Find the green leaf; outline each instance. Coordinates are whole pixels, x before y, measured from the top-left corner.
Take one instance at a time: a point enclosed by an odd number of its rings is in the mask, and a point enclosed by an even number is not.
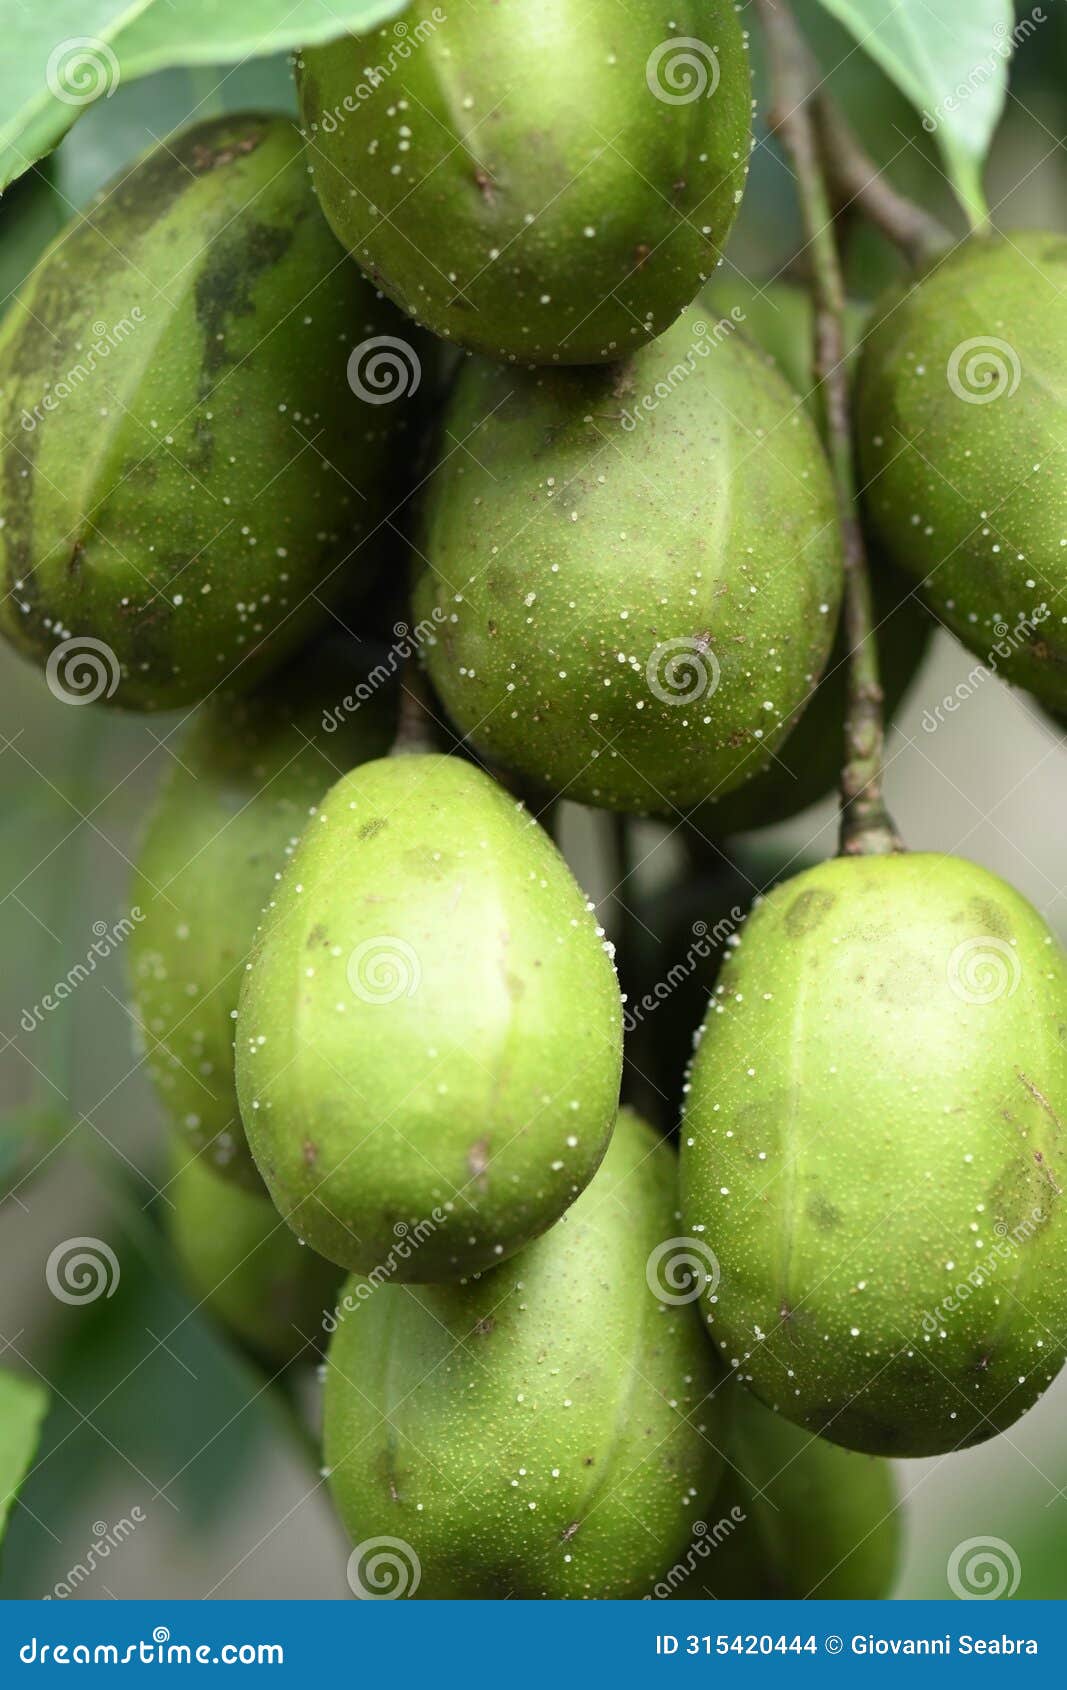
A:
[[[36,1380],[6,1371],[0,1371],[0,1539],[3,1534],[19,1488],[34,1458],[41,1426],[48,1407],[48,1394]]]
[[[109,98],[120,85],[160,69],[209,64],[227,65],[337,38],[348,31],[363,33],[400,14],[409,0],[182,0],[180,7],[171,0],[49,0],[48,6],[17,7],[6,21],[5,51],[0,64],[0,192],[56,145],[82,111],[100,98]]]
[[[982,188],[982,168],[1005,101],[1009,62],[1014,47],[1012,0],[821,0],[821,4],[851,32],[865,53],[872,57],[920,112],[924,128],[937,138],[953,188],[973,225],[984,223],[988,215]]]

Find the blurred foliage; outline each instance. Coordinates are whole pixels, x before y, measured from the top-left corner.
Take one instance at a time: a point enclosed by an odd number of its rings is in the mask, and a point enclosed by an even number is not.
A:
[[[2,1538],[18,1491],[31,1464],[36,1448],[41,1425],[48,1408],[48,1393],[36,1380],[0,1369],[0,1538]]]

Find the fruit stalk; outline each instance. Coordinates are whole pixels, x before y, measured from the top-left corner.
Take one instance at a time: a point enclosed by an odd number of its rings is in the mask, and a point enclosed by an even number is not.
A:
[[[844,619],[850,657],[845,729],[845,760],[841,777],[840,855],[886,855],[903,849],[882,797],[884,737],[883,702],[867,556],[857,510],[845,336],[846,295],[834,228],[834,216],[814,118],[810,55],[785,0],[758,0],[770,54],[775,104],[769,125],[781,136],[793,164],[812,269],[815,311],[814,372],[825,408],[827,448],[836,497],[845,557]]]
[[[834,187],[845,206],[855,205],[872,225],[893,243],[913,267],[919,268],[946,250],[952,239],[948,230],[922,207],[895,189],[865,150],[833,98],[821,91],[816,100],[816,117],[822,153]],[[805,47],[806,58],[813,63]]]

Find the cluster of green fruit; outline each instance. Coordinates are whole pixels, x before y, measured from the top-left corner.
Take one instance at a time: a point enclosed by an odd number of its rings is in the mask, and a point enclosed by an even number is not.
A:
[[[134,992],[156,1086],[180,1131],[173,1240],[199,1295],[257,1351],[282,1365],[330,1335],[325,1437],[331,1488],[354,1541],[410,1543],[423,1596],[881,1595],[893,1576],[894,1501],[886,1456],[950,1451],[1002,1431],[1030,1406],[1063,1361],[1067,1312],[1059,1173],[1067,1105],[1067,965],[1037,913],[995,877],[960,860],[920,855],[837,859],[783,883],[753,912],[712,994],[686,1091],[679,1152],[619,1102],[624,1014],[609,944],[548,832],[472,752],[533,798],[565,795],[611,811],[679,817],[716,838],[783,819],[834,785],[843,708],[842,547],[820,424],[769,354],[740,331],[712,277],[742,193],[750,142],[746,44],[729,0],[683,0],[618,19],[550,3],[518,11],[475,0],[447,22],[416,0],[412,50],[385,85],[354,95],[376,38],[309,50],[297,69],[306,132],[256,114],[196,126],[147,157],[45,255],[0,332],[6,595],[0,626],[77,703],[76,662],[93,657],[88,696],[143,710],[204,703],[151,820],[137,869]],[[972,646],[1063,589],[1067,539],[1056,362],[1067,342],[1067,246],[974,239],[882,310],[859,369],[858,414],[890,702],[917,671],[928,628],[892,566],[921,577],[929,601]],[[462,740],[449,755],[408,745],[387,671],[321,635],[332,613],[376,630],[404,547],[394,516],[412,492],[426,436],[436,464],[417,497],[413,603],[431,680]],[[1027,373],[991,419],[940,379],[958,349],[1005,318]],[[1067,653],[1058,610],[1018,644],[1008,673],[1056,709],[1067,709]],[[467,352],[434,416],[442,340]],[[676,1245],[697,1272],[683,1283],[655,1272]]]

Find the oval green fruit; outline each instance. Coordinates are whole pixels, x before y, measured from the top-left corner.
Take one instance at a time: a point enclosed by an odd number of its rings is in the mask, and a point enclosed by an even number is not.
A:
[[[531,816],[480,769],[452,756],[406,755],[364,764],[333,786],[293,856],[257,940],[241,995],[236,1043],[238,1093],[252,1152],[279,1211],[318,1252],[354,1270],[417,1281],[454,1280],[499,1262],[557,1221],[593,1175],[604,1153],[616,1115],[621,1067],[621,1003],[614,970],[596,919],[551,840]]]
[[[717,1302],[708,1308],[709,1327],[726,1360],[770,1408],[836,1442],[871,1453],[922,1456],[968,1447],[1007,1428],[1034,1403],[1062,1365],[1067,1307],[1067,1235],[1061,1193],[1067,1112],[1067,966],[1060,946],[1031,906],[997,877],[961,859],[926,854],[832,860],[779,886],[754,912],[720,976],[692,1070],[681,1139],[684,1226],[712,1247],[722,1268]]]
[[[298,77],[305,128],[314,152],[316,189],[330,224],[375,284],[420,323],[462,346],[525,363],[587,364],[614,361],[666,329],[718,264],[743,191],[750,148],[750,85],[746,46],[731,0],[683,0],[623,12],[612,0],[595,0],[578,14],[569,0],[540,0],[536,6],[473,0],[446,16],[429,0],[413,0],[403,41],[391,26],[303,51]]]
[[[284,118],[245,114],[195,125],[149,154],[58,237],[25,284],[0,328],[0,473],[4,490],[0,554],[4,575],[0,631],[46,668],[53,692],[63,700],[152,709],[189,705],[217,688],[244,691],[301,645],[329,602],[357,591],[377,567],[395,438],[409,402],[384,405],[369,388],[368,346],[402,323],[346,260],[317,208],[298,131]],[[361,352],[350,383],[347,361]]]
[[[690,1575],[668,1583],[672,1597],[754,1600],[880,1600],[890,1595],[899,1557],[901,1516],[890,1462],[854,1452],[807,1433],[762,1406],[750,1393],[737,1387],[724,1408],[730,1424],[725,1475],[711,1508]]]
[[[868,524],[893,561],[922,582],[926,599],[963,643],[1007,679],[1028,689],[1052,709],[1067,709],[1067,490],[1062,453],[1067,440],[1067,397],[1062,378],[1067,352],[1067,238],[1050,233],[973,238],[936,263],[905,294],[895,290],[877,311],[859,373],[856,425]]]
[[[392,1593],[432,1598],[621,1598],[645,1595],[691,1541],[698,1497],[712,1493],[721,1472],[715,1393],[720,1378],[691,1301],[660,1302],[656,1262],[677,1229],[676,1155],[643,1122],[624,1109],[603,1166],[560,1224],[505,1264],[462,1286],[378,1287],[351,1280],[341,1324],[329,1347],[325,1405],[325,1455],[333,1499],[355,1544],[348,1577],[356,1593],[375,1594],[375,1553],[393,1546]]]
[[[702,806],[691,820],[697,834],[711,840],[787,820],[830,795],[838,787],[844,755],[844,725],[847,705],[849,651],[843,615],[827,668],[793,731],[778,749],[773,762],[735,790]],[[903,702],[925,658],[935,627],[934,619],[917,600],[906,578],[880,560],[872,560],[870,571],[885,718],[888,725]]]
[[[260,1187],[259,1195],[244,1191],[217,1176],[211,1167],[181,1144],[167,1196],[173,1207],[168,1212],[168,1230],[185,1278],[199,1305],[216,1317],[259,1357],[281,1367],[301,1355],[310,1360],[321,1346],[325,1318],[331,1321],[342,1278],[339,1268],[298,1243]]]
[[[474,361],[461,374],[445,419],[445,439],[465,442],[443,458],[424,500],[421,549],[428,562],[415,592],[419,616],[438,620],[426,657],[433,682],[456,722],[489,757],[553,791],[607,808],[669,815],[732,789],[768,761],[795,721],[829,654],[842,591],[842,560],[830,475],[815,430],[780,376],[755,348],[698,310],[616,370],[518,372]]]
[[[160,1099],[189,1144],[219,1171],[262,1196],[262,1185],[245,1141],[234,1083],[234,1020],[245,960],[277,876],[313,808],[342,770],[386,751],[392,732],[395,700],[387,687],[378,688],[354,711],[343,709],[365,660],[354,666],[351,650],[331,641],[280,675],[269,692],[210,704],[202,710],[169,770],[141,844],[131,891],[134,922],[130,947],[133,1011],[148,1047],[148,1066]]]

